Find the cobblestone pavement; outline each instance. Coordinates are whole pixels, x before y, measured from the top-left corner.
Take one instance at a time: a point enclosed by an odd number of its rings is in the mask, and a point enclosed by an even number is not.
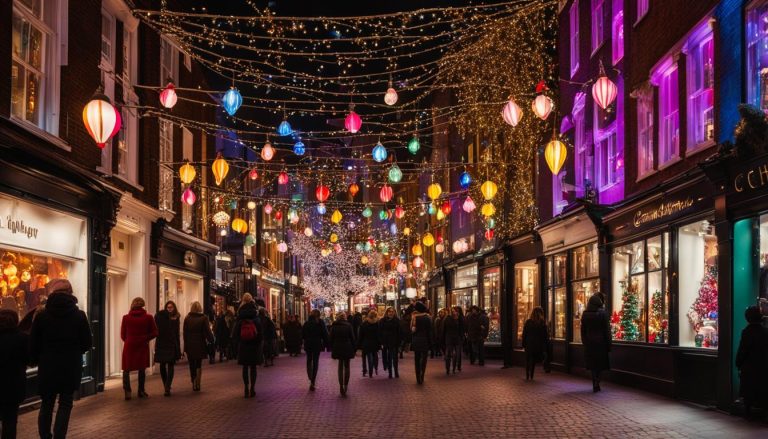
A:
[[[767,424],[747,423],[739,418],[608,383],[603,385],[603,392],[593,395],[589,381],[567,375],[539,373],[535,382],[525,382],[521,368],[501,369],[498,363],[490,362],[484,367],[466,365],[459,375],[446,376],[440,359],[430,360],[425,385],[416,385],[411,354],[401,361],[401,379],[388,379],[383,371],[371,379],[362,377],[360,357],[353,360],[348,398],[340,398],[336,378],[336,362],[323,353],[316,392],[309,392],[305,372],[305,357],[293,358],[284,355],[277,359],[275,367],[258,369],[257,398],[243,399],[240,369],[233,362],[204,366],[202,392],[192,392],[185,363],[177,366],[174,393],[171,398],[163,397],[159,375],[148,377],[149,400],[124,401],[118,382],[110,381],[107,391],[76,402],[69,431],[72,438],[186,438],[199,437],[328,438],[332,437],[441,438],[517,438],[530,437],[553,438],[623,438],[627,437],[674,438],[680,437],[713,438],[768,437]],[[36,438],[37,410],[20,416],[19,438]]]

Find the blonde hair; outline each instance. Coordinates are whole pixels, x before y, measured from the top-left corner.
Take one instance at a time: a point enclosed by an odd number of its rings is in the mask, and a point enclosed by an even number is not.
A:
[[[253,296],[249,293],[244,293],[241,299],[241,301],[244,305],[244,303],[249,303],[254,302],[254,300]]]
[[[190,309],[190,313],[201,313],[204,311],[203,310],[202,306],[199,301],[196,301],[192,303]]]
[[[144,299],[140,297],[137,297],[132,300],[130,308],[135,309],[144,308],[146,304],[145,303]]]

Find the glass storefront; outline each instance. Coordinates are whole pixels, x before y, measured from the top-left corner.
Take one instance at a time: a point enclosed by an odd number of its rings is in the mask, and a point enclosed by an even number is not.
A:
[[[548,314],[551,327],[551,332],[554,339],[565,339],[566,335],[566,284],[567,252],[546,257],[546,266],[547,273],[546,280],[547,284]]]
[[[473,305],[479,305],[479,301],[477,285],[478,265],[472,264],[466,266],[457,268],[454,273],[454,281],[453,286],[454,288],[451,292],[451,306],[460,306],[465,312]]]
[[[515,265],[515,290],[517,325],[517,346],[522,346],[522,334],[524,323],[530,316],[532,311],[535,307],[540,306],[538,266],[535,259],[530,261],[522,262]]]
[[[713,219],[708,218],[678,228],[679,270],[679,342],[681,346],[687,346],[716,349],[718,345],[718,250]]]
[[[487,340],[487,344],[501,344],[500,296],[501,292],[501,287],[500,283],[501,277],[501,267],[484,268],[482,277],[483,281],[483,306],[489,318],[489,332]]]
[[[599,260],[597,243],[591,243],[572,250],[572,288],[573,300],[572,325],[573,341],[581,343],[581,315],[586,309],[586,305],[589,299],[592,295],[600,290],[599,278]]]
[[[203,305],[203,292],[204,280],[203,276],[188,272],[177,270],[164,266],[159,266],[160,297],[159,306],[163,306],[169,300],[175,302],[180,313],[185,316],[190,310],[193,302],[198,301]]]

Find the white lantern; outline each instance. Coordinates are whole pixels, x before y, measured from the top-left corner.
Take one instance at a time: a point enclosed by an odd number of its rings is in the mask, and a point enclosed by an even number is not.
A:
[[[604,110],[613,103],[617,96],[618,90],[616,85],[603,73],[595,82],[592,87],[592,96],[596,103]]]
[[[410,288],[406,288],[405,292],[407,298],[412,299],[416,297],[417,295],[417,289],[412,287],[408,287]]]
[[[288,248],[287,244],[284,242],[280,242],[277,247],[277,249],[280,253],[284,253],[287,252]]]
[[[311,228],[310,227],[306,227],[304,230],[304,232],[305,236],[310,237],[313,235],[313,232]]]
[[[256,207],[256,203],[253,201],[249,201],[247,204],[247,208],[250,210],[255,210]]]
[[[523,115],[522,110],[511,97],[507,104],[503,107],[502,114],[503,120],[508,124],[514,127],[518,125]]]
[[[387,90],[385,95],[384,98],[385,103],[390,106],[395,105],[398,99],[398,95],[395,89],[391,87],[391,84],[390,86]]]
[[[543,120],[546,120],[553,109],[554,105],[552,99],[545,95],[540,94],[533,100],[532,105],[532,110],[537,116]]]
[[[401,274],[404,274],[408,271],[406,263],[401,262],[399,263],[398,263],[396,268],[397,272]]]

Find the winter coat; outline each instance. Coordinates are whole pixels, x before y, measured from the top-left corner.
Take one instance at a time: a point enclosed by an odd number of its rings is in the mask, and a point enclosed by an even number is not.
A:
[[[25,399],[26,389],[26,368],[29,361],[29,339],[28,335],[23,333],[17,328],[8,328],[10,329],[0,330],[0,390],[0,405],[13,404],[19,404]]]
[[[490,324],[490,320],[487,313],[484,311],[479,314],[481,325],[481,331],[482,339],[487,339],[489,334]]]
[[[484,333],[487,334],[487,328],[483,328],[483,320],[480,314],[470,313],[466,318],[466,327],[467,337],[470,341],[475,342],[481,341],[484,337]]]
[[[524,325],[522,336],[522,345],[527,355],[532,357],[536,363],[543,361],[546,353],[549,341],[547,328],[544,322],[545,321],[537,322],[529,318]]]
[[[184,320],[183,327],[184,349],[188,360],[201,360],[208,357],[208,353],[207,344],[214,342],[214,337],[210,327],[209,319],[204,313],[196,313],[190,312]]]
[[[768,382],[765,378],[768,371],[768,328],[763,327],[760,323],[752,323],[742,330],[741,337],[736,357],[736,365],[740,372],[740,395],[754,403],[765,404],[768,400]]]
[[[463,318],[460,316],[455,319],[451,316],[447,316],[443,319],[442,326],[442,342],[443,346],[457,346],[461,347],[463,344],[465,331]]]
[[[333,359],[350,359],[355,357],[356,347],[356,338],[353,327],[350,323],[344,320],[336,320],[331,326],[329,337]]]
[[[611,348],[611,333],[609,317],[603,309],[592,310],[588,309],[582,313],[581,322],[581,335],[585,353],[585,361],[587,369],[597,372],[610,369],[609,353]]]
[[[216,340],[217,346],[221,349],[228,347],[230,340],[230,336],[232,328],[229,326],[225,316],[222,314],[217,317],[214,324],[214,333]]]
[[[302,326],[298,321],[294,320],[286,322],[283,326],[283,336],[285,341],[286,349],[290,352],[294,352],[300,350],[302,342]]]
[[[321,352],[324,348],[324,347],[329,345],[329,335],[325,323],[320,319],[315,319],[311,318],[305,322],[302,328],[302,336],[304,343],[304,348],[305,352],[310,353]]]
[[[154,361],[158,363],[173,363],[181,358],[180,339],[180,328],[181,316],[177,314],[177,318],[172,319],[168,310],[161,310],[155,316],[155,321],[158,331],[158,335],[155,344],[155,352]]]
[[[264,331],[263,337],[265,342],[270,342],[270,341],[274,342],[277,338],[277,328],[274,322],[267,314],[260,317]]]
[[[123,316],[121,324],[121,338],[123,342],[122,363],[122,370],[126,371],[143,370],[150,366],[150,355],[149,342],[158,336],[158,330],[154,318],[143,308],[132,309],[129,313]]]
[[[412,315],[412,333],[411,350],[416,351],[428,351],[432,345],[433,341],[433,328],[432,321],[428,313],[424,313],[414,312]]]
[[[72,393],[79,389],[82,375],[82,355],[92,349],[92,335],[86,314],[77,307],[77,298],[69,293],[56,292],[49,296],[45,309],[36,315],[32,326],[30,340],[31,362],[38,365],[38,388],[40,395],[51,395],[59,393]]]
[[[402,339],[402,331],[400,321],[397,317],[385,317],[379,321],[379,331],[381,343],[383,346],[391,350],[399,347]]]
[[[237,318],[232,333],[232,339],[238,343],[238,364],[245,366],[254,366],[263,364],[264,360],[263,350],[264,332],[263,326],[256,307],[255,303],[245,303],[239,308]],[[257,331],[255,339],[250,340],[241,340],[240,336],[242,324],[245,320],[250,320],[254,322]]]
[[[411,343],[412,338],[411,323],[411,314],[404,314],[403,319],[400,320],[401,336],[402,342],[407,343],[405,344]]]
[[[443,332],[443,324],[446,317],[439,317],[439,316],[435,318],[434,323],[435,345],[438,349],[442,349],[444,346],[444,341],[442,336]]]
[[[358,346],[364,354],[376,352],[380,350],[381,345],[378,321],[366,318],[361,325],[359,332]]]

